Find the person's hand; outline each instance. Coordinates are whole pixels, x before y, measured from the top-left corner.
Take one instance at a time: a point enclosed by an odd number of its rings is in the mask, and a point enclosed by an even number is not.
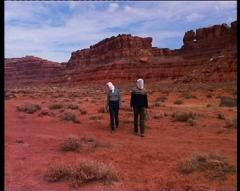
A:
[[[108,113],[109,111],[109,109],[107,105],[106,104],[105,109]]]

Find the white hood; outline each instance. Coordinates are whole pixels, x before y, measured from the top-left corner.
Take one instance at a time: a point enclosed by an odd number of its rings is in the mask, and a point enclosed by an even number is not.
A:
[[[112,91],[113,94],[115,88],[113,84],[110,82],[108,82],[107,84],[108,88]]]
[[[144,83],[143,79],[138,79],[136,84],[139,89],[143,89],[144,87]]]

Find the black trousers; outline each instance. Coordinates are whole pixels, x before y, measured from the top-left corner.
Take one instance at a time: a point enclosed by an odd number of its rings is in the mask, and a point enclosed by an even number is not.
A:
[[[117,129],[119,125],[119,119],[118,115],[119,111],[119,101],[109,101],[109,107],[110,117],[111,129],[114,130],[116,126]]]
[[[145,108],[143,107],[134,107],[134,132],[137,133],[138,133],[138,119],[139,117],[137,116],[140,116],[140,133],[143,134],[144,134],[144,130],[145,116]]]

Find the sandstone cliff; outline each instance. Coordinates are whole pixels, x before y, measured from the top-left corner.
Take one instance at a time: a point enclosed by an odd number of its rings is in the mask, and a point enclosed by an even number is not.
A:
[[[237,33],[237,20],[229,26],[225,24],[212,26],[186,32],[183,38],[183,45],[181,49],[172,50],[165,48],[152,47],[152,37],[143,38],[124,34],[115,37],[107,38],[86,49],[78,50],[72,53],[71,57],[67,63],[58,63],[49,61],[34,57],[27,57],[15,59],[5,59],[5,85],[12,86],[50,84],[76,84],[80,82],[84,83],[105,82],[110,80],[116,83],[133,83],[138,78],[143,78],[148,82],[158,82],[164,80],[168,80],[181,83],[196,82],[216,82],[235,81],[237,69],[237,49],[236,45]]]

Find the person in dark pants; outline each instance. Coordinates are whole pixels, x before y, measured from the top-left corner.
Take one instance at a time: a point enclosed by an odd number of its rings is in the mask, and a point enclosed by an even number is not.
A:
[[[107,95],[107,106],[105,107],[109,108],[110,118],[110,123],[112,132],[117,128],[119,127],[119,119],[118,115],[121,102],[121,100],[120,91],[115,87],[114,86],[111,82],[108,82],[107,85],[109,89],[109,91]]]
[[[136,85],[137,86],[133,88],[131,95],[130,106],[133,107],[134,115],[134,133],[137,134],[138,134],[138,116],[140,116],[140,133],[141,137],[144,137],[144,131],[145,125],[144,127],[145,119],[145,111],[147,107],[148,109],[148,101],[147,92],[144,88],[144,83],[143,79],[138,79]]]

